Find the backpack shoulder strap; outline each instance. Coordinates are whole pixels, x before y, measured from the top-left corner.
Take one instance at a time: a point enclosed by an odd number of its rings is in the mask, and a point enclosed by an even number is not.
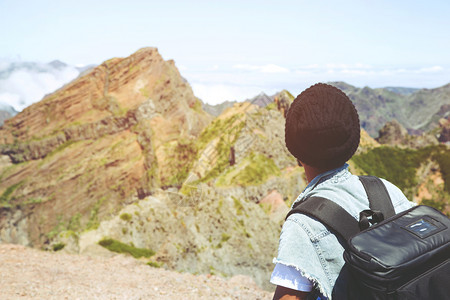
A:
[[[396,214],[390,197],[384,184],[378,177],[372,176],[359,176],[359,178],[364,187],[368,197],[369,201],[370,209],[374,211],[380,211],[383,213],[384,219],[386,219]]]
[[[338,235],[346,241],[351,237],[360,232],[358,221],[339,205],[328,199],[320,197],[311,197],[300,202],[296,203],[287,215],[286,220],[292,213],[301,213],[307,215],[316,219],[328,227],[333,233]]]

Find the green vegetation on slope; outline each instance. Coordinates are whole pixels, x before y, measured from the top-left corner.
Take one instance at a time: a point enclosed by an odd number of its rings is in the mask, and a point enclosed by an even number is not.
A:
[[[236,114],[226,119],[216,119],[209,125],[203,130],[199,137],[197,145],[199,150],[204,149],[206,145],[214,139],[222,135],[235,133],[238,126],[234,123],[239,120],[245,118],[240,114]],[[240,123],[236,124],[240,126]]]
[[[352,159],[358,167],[362,169],[365,173],[383,178],[393,183],[403,190],[413,187],[417,184],[416,173],[417,168],[430,157],[430,148],[426,148],[418,150],[404,149],[388,147],[378,147],[359,155],[355,155]]]
[[[416,150],[384,146],[372,149],[364,153],[354,156],[352,159],[356,166],[361,169],[364,173],[377,176],[385,179],[391,182],[397,186],[411,199],[416,191],[418,183],[417,176],[417,171],[422,164],[430,160],[434,160],[438,163],[444,182],[444,190],[443,188],[441,199],[427,199],[421,203],[432,206],[442,211],[446,200],[450,191],[450,152],[446,146],[442,145],[437,146],[431,146]]]
[[[16,198],[12,196],[13,192],[18,188],[25,182],[21,181],[8,187],[3,193],[0,197],[0,207],[10,207],[10,201],[15,199]]]
[[[220,177],[218,179],[216,184],[219,186],[228,186],[234,184],[242,185],[243,186],[256,185],[260,184],[264,182],[271,176],[280,176],[280,171],[275,164],[273,160],[261,154],[256,154],[252,153],[247,157],[238,165],[231,168]]]
[[[442,175],[444,182],[444,190],[449,193],[450,193],[450,152],[446,147],[442,146],[438,147],[437,146],[437,150],[433,155],[433,159],[435,159],[438,163],[439,164]]]
[[[197,144],[199,152],[196,158],[200,158],[203,149],[216,138],[220,138],[215,147],[215,151],[212,151],[207,155],[214,167],[203,177],[199,180],[202,182],[207,182],[212,179],[218,177],[229,165],[230,150],[237,140],[242,129],[245,125],[244,116],[241,114],[236,114],[229,118],[225,119],[217,119],[210,124],[201,134]]]
[[[100,245],[110,251],[118,253],[127,253],[131,255],[136,258],[144,257],[148,258],[154,255],[156,253],[155,252],[149,249],[141,248],[137,248],[131,245],[128,245],[116,240],[108,238],[107,238],[100,240],[99,245]]]
[[[197,147],[194,140],[184,139],[180,139],[176,144],[168,148],[168,153],[172,153],[171,154],[169,161],[170,162],[168,167],[172,172],[172,176],[166,180],[162,179],[162,186],[181,186],[183,182],[187,177],[192,166],[195,160],[197,153]]]

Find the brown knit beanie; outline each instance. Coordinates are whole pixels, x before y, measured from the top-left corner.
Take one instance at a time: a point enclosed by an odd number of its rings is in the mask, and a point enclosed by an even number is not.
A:
[[[360,127],[358,114],[355,107],[349,98],[339,89],[330,85],[318,83],[303,91],[294,101],[290,107],[286,118],[285,131],[285,142],[287,147],[291,154],[299,160],[310,166],[322,169],[330,170],[340,166],[350,159],[357,149],[360,141]]]

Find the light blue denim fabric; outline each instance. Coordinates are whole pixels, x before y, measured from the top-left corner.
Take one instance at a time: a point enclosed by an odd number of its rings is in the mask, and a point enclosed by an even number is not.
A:
[[[334,284],[344,263],[343,254],[344,249],[338,241],[335,235],[330,233],[324,225],[312,218],[302,214],[293,214],[285,221],[281,232],[277,257],[274,262],[294,267],[314,283],[315,287],[320,291],[322,299],[330,299]],[[319,175],[311,181],[302,193],[298,197],[294,203],[300,201],[306,197],[313,196],[324,197],[337,203],[358,220],[360,211],[364,210],[369,208],[369,202],[364,188],[358,177],[348,172],[348,164],[341,167]],[[387,181],[382,179],[391,198],[396,213],[414,206],[396,186]]]

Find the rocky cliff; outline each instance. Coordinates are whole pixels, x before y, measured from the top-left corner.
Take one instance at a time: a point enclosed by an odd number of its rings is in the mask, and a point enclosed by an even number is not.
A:
[[[439,142],[444,143],[449,143],[450,141],[450,116],[446,116],[448,117],[442,119],[439,121],[439,125],[441,129],[439,135],[439,139],[438,137]]]
[[[284,147],[284,117],[277,107],[261,107],[246,102],[237,104],[226,110],[207,127],[203,131],[197,139],[185,147],[176,150],[183,164],[189,163],[189,157],[194,162],[187,172],[187,178],[179,188],[173,187],[153,190],[152,195],[140,200],[136,198],[113,217],[100,223],[98,228],[84,232],[64,228],[55,236],[49,248],[64,245],[63,251],[104,255],[111,253],[99,245],[102,240],[111,239],[137,248],[150,249],[155,253],[151,260],[157,265],[172,269],[197,273],[211,273],[227,276],[246,273],[262,286],[269,288],[268,279],[273,266],[271,262],[276,253],[279,232],[289,205],[306,185],[303,172]],[[194,150],[195,156],[186,155]]]
[[[439,142],[435,135],[431,133],[423,133],[419,135],[410,135],[406,129],[396,120],[394,120],[386,123],[379,131],[379,136],[375,139],[381,144],[386,144],[392,146],[404,147],[409,148],[417,149],[432,145],[437,145]]]
[[[8,120],[0,130],[0,152],[3,156],[0,172],[0,215],[0,237],[2,241],[18,242],[18,236],[8,224],[14,221],[23,224],[21,243],[38,246],[48,241],[61,224],[66,224],[75,218],[79,227],[96,227],[101,219],[114,212],[132,196],[145,197],[156,186],[178,184],[173,178],[177,176],[178,170],[167,158],[174,155],[175,149],[187,141],[196,137],[212,118],[202,110],[200,102],[193,94],[189,85],[180,75],[173,61],[164,61],[156,48],[143,48],[127,58],[116,58],[109,60]]]

